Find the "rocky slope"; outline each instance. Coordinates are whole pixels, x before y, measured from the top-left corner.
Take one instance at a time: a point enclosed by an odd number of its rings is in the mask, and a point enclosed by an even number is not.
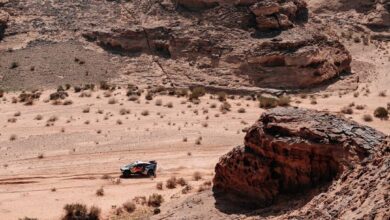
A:
[[[350,71],[351,56],[344,46],[335,38],[333,33],[324,29],[322,25],[307,21],[308,17],[307,5],[303,0],[232,1],[209,0],[191,1],[186,0],[174,1],[165,0],[131,1],[89,1],[78,2],[57,0],[41,2],[18,0],[4,4],[4,10],[12,15],[5,34],[6,38],[27,34],[28,38],[22,41],[18,47],[35,47],[33,42],[50,43],[74,40],[83,42],[92,49],[94,45],[85,41],[95,42],[113,56],[120,54],[121,69],[118,83],[131,81],[140,84],[160,84],[177,87],[197,85],[201,85],[212,88],[237,89],[269,88],[286,89],[306,88],[315,86],[337,77],[341,74]]]
[[[236,202],[248,204],[255,208],[275,206],[280,202],[280,197],[285,200],[300,201],[305,197],[306,202],[287,214],[280,213],[279,218],[305,216],[311,219],[317,218],[326,219],[384,219],[389,218],[390,209],[389,187],[390,144],[386,136],[382,133],[370,128],[327,113],[301,109],[289,108],[277,108],[266,113],[249,129],[245,138],[245,146],[237,147],[221,158],[215,169],[214,188],[215,195],[222,200],[229,199]],[[301,194],[312,195],[309,199]],[[262,212],[261,208],[258,213]]]

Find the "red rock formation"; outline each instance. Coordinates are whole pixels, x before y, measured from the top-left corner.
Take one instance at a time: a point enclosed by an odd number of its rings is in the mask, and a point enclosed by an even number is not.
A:
[[[389,189],[389,155],[390,147],[385,135],[373,129],[330,114],[316,111],[291,108],[278,108],[265,113],[249,130],[245,138],[245,146],[235,148],[221,158],[215,169],[214,187],[215,191],[239,196],[244,200],[260,207],[270,206],[282,195],[289,195],[318,187],[326,183],[331,184],[325,196],[316,197],[310,201],[308,206],[323,207],[322,215],[340,219],[344,214],[361,217],[375,211],[374,215],[381,216],[380,210],[389,212],[390,200],[387,196],[383,197],[383,190]],[[364,203],[364,198],[371,198],[365,204],[367,210],[358,210],[358,205]],[[296,210],[302,217],[302,211],[314,215],[319,215],[306,209]]]

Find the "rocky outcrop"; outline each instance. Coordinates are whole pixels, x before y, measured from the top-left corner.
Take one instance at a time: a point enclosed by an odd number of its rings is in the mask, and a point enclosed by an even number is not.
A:
[[[244,44],[243,39],[223,38],[224,33],[219,33],[207,28],[187,26],[182,28],[166,27],[161,27],[147,28],[140,27],[129,29],[117,29],[106,32],[98,31],[91,32],[84,35],[88,39],[96,41],[101,45],[107,48],[113,48],[134,53],[146,53],[176,60],[186,60],[183,62],[192,62],[197,63],[197,67],[203,69],[216,69],[223,68],[225,73],[228,71],[232,74],[248,77],[252,84],[257,87],[287,89],[307,88],[319,84],[336,77],[341,73],[350,71],[351,56],[344,46],[339,42],[320,35],[311,34],[306,37],[292,38],[288,36],[283,40],[266,41],[253,38],[247,38]],[[209,63],[198,63],[205,59]]]
[[[384,211],[389,210],[387,206],[390,201],[388,197],[383,198],[382,191],[389,188],[388,182],[390,175],[388,171],[390,162],[389,157],[390,146],[384,134],[373,129],[330,114],[311,110],[288,108],[278,108],[265,113],[261,117],[247,132],[244,146],[235,148],[230,152],[222,157],[215,168],[214,191],[233,195],[232,198],[262,207],[273,205],[281,195],[293,195],[298,192],[307,192],[314,188],[326,185],[330,185],[325,195],[314,197],[308,204],[306,209],[301,208],[295,212],[309,212],[302,214],[309,218],[311,212],[318,217],[327,219],[342,218],[343,214],[347,213],[351,216],[358,216],[362,217],[367,214],[374,213],[373,216],[381,216],[380,210]],[[319,214],[309,208],[312,201],[317,207],[323,207]],[[366,201],[366,210],[358,210],[358,205]],[[299,196],[292,196],[292,199],[299,200]]]
[[[9,20],[9,16],[7,12],[1,10],[1,8],[0,9],[0,41],[3,37],[4,33],[7,26],[8,20]],[[0,6],[1,7],[1,3]]]
[[[232,0],[228,1],[222,0],[177,0],[177,4],[191,10],[196,11],[207,9],[221,5],[230,5],[230,7],[248,7],[250,11],[255,17],[256,23],[256,27],[260,30],[275,30],[291,28],[297,20],[307,20],[307,3],[303,0],[289,0],[285,1],[277,0],[264,0],[260,1],[252,0]]]
[[[372,9],[368,14],[366,20],[366,24],[372,27],[381,28],[390,28],[390,1],[382,0],[376,0],[372,7]]]

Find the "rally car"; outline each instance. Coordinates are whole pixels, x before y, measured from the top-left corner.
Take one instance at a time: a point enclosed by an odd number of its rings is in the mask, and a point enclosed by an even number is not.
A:
[[[146,176],[155,177],[156,176],[157,162],[155,161],[144,162],[142,161],[136,161],[136,162],[126,165],[120,168],[123,177],[130,177],[136,175],[142,175]]]

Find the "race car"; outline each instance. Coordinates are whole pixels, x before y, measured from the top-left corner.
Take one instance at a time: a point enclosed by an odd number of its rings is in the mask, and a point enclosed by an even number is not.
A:
[[[136,161],[132,163],[124,166],[120,168],[123,177],[130,177],[136,175],[141,175],[153,177],[156,177],[157,162],[155,161],[144,162],[142,161]]]

